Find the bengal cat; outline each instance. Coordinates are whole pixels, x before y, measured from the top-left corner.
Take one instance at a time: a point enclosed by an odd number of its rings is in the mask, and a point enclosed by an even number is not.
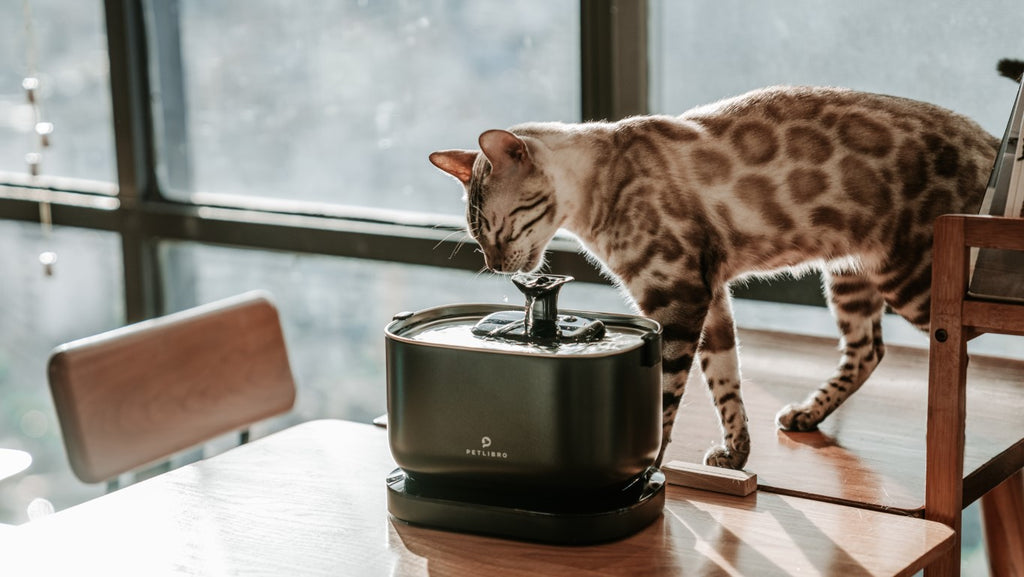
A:
[[[698,108],[677,117],[649,116],[582,124],[534,123],[485,132],[478,138],[481,151],[447,150],[429,155],[433,164],[458,179],[466,190],[468,230],[482,248],[487,267],[500,273],[535,270],[542,265],[545,248],[560,226],[575,235],[589,254],[630,293],[641,313],[660,322],[663,328],[663,456],[693,360],[697,356],[720,418],[724,443],[705,454],[706,464],[740,469],[749,457],[750,441],[740,389],[740,375],[729,283],[748,275],[770,274],[792,267],[820,267],[829,304],[841,334],[841,356],[835,373],[805,400],[785,406],[777,415],[777,425],[786,430],[811,431],[864,383],[884,355],[880,318],[886,305],[923,331],[929,327],[932,223],[941,213],[978,212],[999,141],[969,119],[931,104],[900,98],[832,88],[772,87]]]

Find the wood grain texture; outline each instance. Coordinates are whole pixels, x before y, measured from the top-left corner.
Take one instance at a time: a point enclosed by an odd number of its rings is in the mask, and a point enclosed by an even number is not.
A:
[[[968,288],[969,257],[962,241],[964,233],[963,220],[943,219],[937,221],[935,227],[934,250],[937,256],[933,261],[931,303],[931,330],[929,352],[928,408],[926,444],[925,518],[946,524],[955,531],[955,546],[925,570],[928,577],[959,574],[960,566],[960,539],[963,502],[963,476],[965,465],[966,390],[964,386],[968,363],[962,303]]]
[[[993,575],[1002,575],[1018,577],[1024,576],[1024,515],[1024,471],[1020,470],[982,498],[982,504],[985,538],[988,546],[990,567]]]
[[[752,473],[726,469],[699,464],[680,461],[672,461],[663,464],[661,468],[666,477],[667,482],[675,485],[739,496],[747,496],[757,490],[757,475]]]
[[[1024,304],[1014,304],[976,300],[964,300],[962,304],[963,323],[966,328],[970,328],[977,332],[991,332],[1016,335],[1024,335]]]
[[[1024,434],[980,468],[971,469],[967,460],[965,433],[967,390],[977,386],[968,372],[967,340],[985,332],[1024,335],[1024,304],[1008,302],[992,302],[968,298],[970,247],[1005,248],[1024,251],[1024,220],[958,215],[948,215],[938,218],[935,225],[931,310],[931,331],[928,404],[926,500],[925,517],[948,525],[955,530],[954,546],[925,569],[926,577],[959,575],[961,514],[965,500],[982,493],[982,507],[990,565],[994,575],[1024,575],[1024,493],[1021,469],[1024,464]],[[1007,401],[1019,408],[1024,403],[1017,397]]]
[[[864,576],[910,575],[949,545],[953,533],[946,527],[929,521],[762,492],[745,498],[669,486],[665,514],[650,527],[619,542],[587,547],[556,547],[440,531],[392,522],[386,512],[385,477],[394,466],[388,451],[386,432],[375,426],[315,420],[22,526],[0,541],[0,559],[17,574],[171,575],[324,576],[504,576],[571,575],[575,576],[810,575]]]
[[[964,232],[964,242],[967,246],[985,248],[998,248],[1011,250],[1024,251],[1024,227],[1020,218],[1010,218],[979,215],[951,215],[944,218],[951,220],[959,220],[963,222]]]
[[[802,399],[833,372],[837,358],[836,340],[756,331],[740,331],[743,389],[752,440],[752,452],[745,469],[758,475],[759,489],[921,516],[925,501],[925,437],[927,413],[928,350],[889,346],[885,357],[868,382],[814,432],[800,433],[780,431],[774,421],[775,413],[786,403]],[[979,472],[974,491],[966,495],[965,504],[982,496],[978,488],[992,485],[992,475],[1006,475],[988,467],[997,456],[1008,452],[1016,462],[1024,463],[1020,442],[1024,429],[1024,362],[974,355],[968,367],[965,473]],[[700,463],[704,453],[719,439],[717,419],[699,375],[692,375],[665,459]]]
[[[289,409],[294,402],[295,388],[276,309],[264,293],[254,292],[61,345],[53,352],[49,364],[50,386],[72,469],[84,482],[98,482],[139,467],[220,435]]]

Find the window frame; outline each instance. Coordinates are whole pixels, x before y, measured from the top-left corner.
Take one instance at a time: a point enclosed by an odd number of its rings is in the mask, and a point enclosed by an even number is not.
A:
[[[17,181],[0,182],[0,219],[40,222],[40,206],[48,203],[53,225],[117,232],[121,239],[126,323],[165,314],[158,251],[160,241],[172,240],[375,260],[476,271],[482,269],[482,260],[474,250],[460,250],[462,223],[458,217],[430,223],[409,223],[386,213],[332,206],[329,215],[297,207],[254,205],[250,207],[184,203],[162,195],[157,170],[156,121],[166,126],[182,125],[186,111],[183,94],[162,94],[163,102],[155,106],[150,93],[150,42],[159,43],[172,60],[159,66],[165,85],[180,87],[181,65],[177,0],[154,2],[161,14],[147,25],[144,0],[104,0],[116,161],[117,195],[96,193],[95,186],[69,179],[42,180],[36,186]],[[583,119],[615,119],[648,112],[648,83],[647,0],[580,0],[581,106]],[[551,268],[585,282],[608,282],[571,241],[555,239],[547,255]],[[805,280],[794,289],[767,289],[756,283],[741,290],[742,296],[803,303],[821,301],[817,279]],[[188,182],[187,149],[174,165],[185,167],[179,174],[168,175],[171,182]]]

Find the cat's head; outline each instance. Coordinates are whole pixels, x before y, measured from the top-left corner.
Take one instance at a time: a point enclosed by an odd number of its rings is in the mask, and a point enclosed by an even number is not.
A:
[[[553,182],[538,165],[538,158],[529,141],[505,130],[488,130],[479,137],[480,151],[462,150],[446,150],[432,153],[429,158],[434,165],[459,180],[464,187],[469,234],[481,245],[487,267],[493,271],[502,273],[531,272],[543,264],[544,250],[559,227]]]

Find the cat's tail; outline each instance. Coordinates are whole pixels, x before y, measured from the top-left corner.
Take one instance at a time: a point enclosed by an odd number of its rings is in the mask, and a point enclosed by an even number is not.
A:
[[[1001,75],[1021,83],[1022,76],[1024,76],[1024,60],[1010,59],[1001,59],[997,64],[997,71]]]

